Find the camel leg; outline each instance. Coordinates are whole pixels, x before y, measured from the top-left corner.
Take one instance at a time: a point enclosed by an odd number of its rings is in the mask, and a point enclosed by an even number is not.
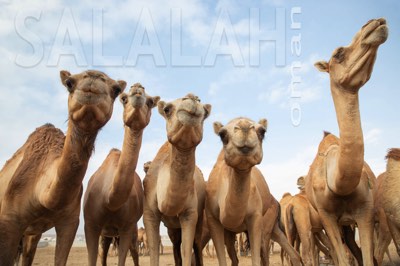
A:
[[[194,244],[194,240],[196,228],[196,226],[198,218],[197,210],[187,210],[186,213],[179,215],[179,220],[181,225],[182,235],[182,265],[187,266],[191,265],[191,262],[192,248]],[[201,256],[201,254],[198,254],[198,249],[196,254]],[[158,246],[158,241],[157,244]]]
[[[173,246],[173,252],[175,264],[177,266],[181,266],[182,264],[182,259],[180,246],[181,246],[182,239],[181,234],[181,230],[180,228],[176,229],[168,228],[168,234]]]
[[[150,257],[150,265],[153,266],[158,266],[159,264],[159,231],[160,221],[161,223],[160,217],[155,214],[147,205],[146,199],[144,202],[144,208],[143,219],[145,227],[146,234],[148,239],[148,246]]]
[[[344,239],[347,246],[356,260],[358,265],[362,265],[362,254],[361,249],[360,249],[355,241],[355,233],[350,226],[343,226]]]
[[[39,242],[42,235],[43,234],[40,234],[36,235],[25,235],[23,238],[23,246],[22,265],[26,266],[31,265],[32,265],[33,261],[36,251],[38,242]]]
[[[107,264],[107,259],[109,248],[113,239],[112,237],[102,236],[100,236],[101,242],[102,251],[101,258],[101,262],[102,266],[106,266]]]
[[[392,236],[394,243],[395,244],[398,255],[400,256],[400,231],[394,223],[388,219],[387,220],[388,226]]]
[[[383,261],[384,254],[388,249],[388,247],[392,239],[386,220],[387,219],[380,219],[379,222],[377,230],[377,241],[374,243],[378,243],[375,246],[374,255],[378,263],[378,265],[381,265]]]
[[[371,214],[364,214],[363,216],[356,220],[358,226],[360,238],[360,244],[362,252],[362,256],[363,264],[365,266],[373,266],[374,264],[373,249],[373,243],[374,223],[374,219],[372,211]]]
[[[6,266],[13,265],[16,255],[17,255],[18,247],[24,231],[13,222],[8,222],[4,217],[0,217],[0,240],[1,238],[0,245],[0,266]]]
[[[215,219],[212,215],[208,213],[207,208],[206,210],[207,216],[210,233],[216,250],[218,261],[219,266],[227,266],[226,257],[225,257],[224,236],[224,229],[220,222]]]
[[[137,225],[136,225],[132,234],[131,242],[129,248],[133,261],[133,262],[135,266],[139,266],[139,255],[137,243],[138,236],[138,232]]]
[[[298,266],[302,265],[301,259],[299,254],[289,243],[285,235],[280,228],[278,224],[278,222],[276,222],[273,229],[272,234],[272,240],[278,243],[285,252],[287,253],[291,260],[293,266]]]
[[[195,260],[196,265],[201,266],[203,265],[203,260],[202,251],[204,247],[202,241],[202,237],[203,219],[203,215],[205,215],[203,211],[202,211],[200,215],[198,217],[197,221],[193,247]]]
[[[229,257],[231,260],[231,265],[233,266],[237,266],[239,263],[239,261],[236,255],[235,244],[235,238],[236,234],[233,232],[226,230],[224,230],[224,238],[225,246],[226,246]]]
[[[264,266],[269,266],[270,245],[271,239],[271,232],[267,232],[263,234],[261,246],[261,264]],[[266,230],[265,227],[264,230]]]
[[[126,261],[127,254],[130,247],[130,245],[132,241],[132,234],[133,234],[132,230],[129,230],[125,231],[120,231],[119,234],[118,254],[118,266],[124,266]]]
[[[59,266],[58,265],[62,266],[66,265],[67,259],[74,240],[79,223],[79,218],[76,219],[76,220],[66,224],[58,225],[55,226],[55,229],[57,237],[56,241],[55,258],[55,266]],[[96,256],[97,258],[97,254],[96,252]]]
[[[319,231],[317,234],[319,241],[329,250],[329,254],[327,253],[324,255],[329,255],[332,259],[335,265],[338,265],[339,263],[337,254],[332,245],[331,242],[328,237],[323,231]],[[319,249],[323,252],[325,251],[321,248]]]
[[[88,252],[88,265],[91,266],[96,266],[97,259],[98,253],[99,238],[101,230],[101,229],[96,226],[89,226],[87,221],[85,221],[84,232],[85,230],[86,245]],[[103,249],[103,257],[104,255],[107,259],[107,255]]]
[[[260,215],[255,214],[249,218],[246,222],[248,226],[248,231],[250,240],[251,252],[252,265],[260,265],[261,263],[260,250],[261,252],[261,237],[262,233],[260,233],[260,229],[262,228],[262,216]]]
[[[337,265],[341,266],[345,266],[349,265],[349,261],[346,255],[345,247],[342,243],[341,234],[339,226],[335,217],[331,215],[330,215],[323,210],[321,209],[319,212],[321,220],[322,223],[332,244],[333,248],[337,253],[338,259],[338,263]]]

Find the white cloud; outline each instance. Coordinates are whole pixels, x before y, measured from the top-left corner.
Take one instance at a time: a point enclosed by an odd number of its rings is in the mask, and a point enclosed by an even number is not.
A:
[[[364,140],[366,144],[376,144],[379,140],[382,134],[382,130],[379,128],[372,128],[364,134]]]

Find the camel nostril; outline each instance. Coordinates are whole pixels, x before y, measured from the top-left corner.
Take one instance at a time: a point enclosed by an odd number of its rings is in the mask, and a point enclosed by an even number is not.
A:
[[[253,147],[245,146],[241,147],[238,148],[238,149],[241,153],[246,154],[250,153],[253,149]]]

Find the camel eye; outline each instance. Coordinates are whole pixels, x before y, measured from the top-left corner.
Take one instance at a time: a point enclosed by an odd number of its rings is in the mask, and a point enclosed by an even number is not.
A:
[[[70,91],[71,93],[73,86],[73,81],[71,79],[67,79],[65,82],[65,83],[67,87],[69,92]]]
[[[154,104],[154,102],[152,98],[149,98],[147,101],[147,105],[149,106],[153,106]]]
[[[333,57],[339,62],[343,61],[344,57],[344,53],[345,51],[344,47],[341,47],[337,49],[334,54]]]
[[[265,136],[266,130],[265,128],[261,127],[257,130],[257,133],[260,139],[263,140]]]
[[[223,130],[222,128],[218,134],[220,136],[221,140],[225,146],[228,142],[228,137],[227,130],[223,128]]]
[[[114,85],[112,89],[113,89],[113,97],[116,98],[122,91],[122,90],[118,85]]]
[[[165,106],[163,110],[166,115],[169,116],[170,115],[172,110],[172,106],[169,104],[166,106]]]

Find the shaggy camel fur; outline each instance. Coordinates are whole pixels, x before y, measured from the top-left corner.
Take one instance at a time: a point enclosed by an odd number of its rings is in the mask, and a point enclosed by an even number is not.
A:
[[[85,233],[88,252],[88,265],[96,266],[99,236],[114,237],[119,237],[118,256],[118,265],[125,265],[126,256],[130,246],[133,259],[136,266],[138,266],[137,237],[137,223],[143,213],[143,190],[140,177],[135,173],[142,141],[143,131],[150,121],[152,108],[156,106],[160,98],[159,96],[151,97],[146,94],[144,87],[141,84],[137,83],[132,86],[127,94],[124,93],[120,95],[120,99],[123,106],[124,137],[122,151],[113,148],[103,163],[90,179],[85,193],[83,206],[84,210],[85,228]]]
[[[368,165],[364,161],[364,146],[360,115],[358,94],[359,90],[370,78],[379,45],[386,41],[388,34],[388,30],[385,19],[373,19],[363,26],[353,39],[352,43],[346,47],[341,47],[335,50],[329,62],[319,62],[314,65],[321,71],[329,73],[330,77],[331,92],[335,107],[340,133],[340,139],[331,134],[326,134],[319,146],[317,155],[312,164],[306,179],[306,191],[307,197],[312,205],[318,212],[324,227],[338,256],[339,265],[349,265],[349,261],[346,257],[345,247],[342,243],[341,232],[341,225],[357,224],[359,229],[363,264],[367,266],[373,265],[373,231],[374,219],[372,190],[375,177]]]
[[[177,231],[174,235],[179,235],[181,230],[182,242],[182,263],[186,266],[191,264],[192,246],[194,249],[198,266],[202,264],[202,256],[199,247],[201,232],[205,193],[205,182],[202,174],[195,164],[195,152],[197,145],[202,141],[204,120],[210,115],[211,105],[200,103],[200,99],[191,93],[184,97],[169,103],[159,102],[158,107],[159,112],[166,120],[167,135],[168,141],[161,148],[151,164],[143,181],[145,198],[144,203],[144,221],[150,253],[150,265],[159,265],[159,228],[161,220],[170,231]]]
[[[224,126],[218,122],[214,123],[214,132],[220,136],[223,144],[223,148],[211,173],[207,183],[206,212],[209,228],[216,249],[219,265],[226,265],[224,242],[234,246],[235,234],[244,231],[248,231],[250,241],[252,264],[257,265],[261,264],[260,256],[263,236],[272,233],[276,218],[269,228],[265,229],[263,217],[269,208],[276,202],[270,193],[268,186],[262,174],[255,166],[261,162],[263,156],[262,145],[267,126],[267,122],[264,118],[258,123],[246,118],[236,118]],[[263,246],[263,254],[269,244],[268,238]]]
[[[4,166],[0,173],[0,198],[1,202],[0,227],[0,265],[11,265],[17,252],[19,242],[24,234],[24,264],[31,264],[35,253],[37,244],[42,233],[55,226],[57,237],[54,265],[65,265],[79,224],[80,202],[83,189],[82,183],[94,145],[95,139],[99,130],[105,125],[112,115],[114,100],[124,89],[126,85],[125,81],[115,81],[102,72],[89,70],[72,76],[68,71],[60,71],[61,83],[66,87],[69,93],[68,104],[68,129],[66,135],[60,130],[49,124],[39,127],[30,135],[25,143]]]
[[[387,157],[387,161],[386,176],[382,183],[382,191],[385,191],[382,195],[382,206],[384,210],[387,217],[387,221],[389,229],[393,238],[398,253],[400,256],[400,200],[399,196],[400,190],[400,149],[394,148],[388,152]]]

